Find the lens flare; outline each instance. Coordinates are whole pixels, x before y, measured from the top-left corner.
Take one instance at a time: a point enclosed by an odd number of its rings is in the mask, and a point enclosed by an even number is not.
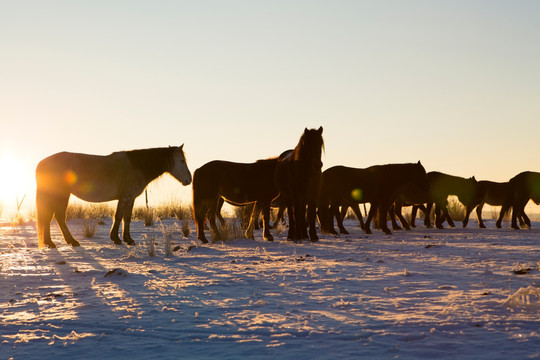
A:
[[[358,188],[351,191],[351,195],[352,199],[358,202],[361,202],[363,198],[363,194],[362,189]]]

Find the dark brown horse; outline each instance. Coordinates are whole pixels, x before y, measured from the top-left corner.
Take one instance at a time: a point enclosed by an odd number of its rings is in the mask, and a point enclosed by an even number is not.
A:
[[[305,129],[297,145],[290,155],[278,161],[276,168],[274,179],[281,196],[286,203],[289,216],[289,229],[288,238],[295,241],[298,241],[308,237],[306,229],[306,206],[309,226],[309,238],[313,241],[318,241],[318,236],[315,228],[317,200],[320,187],[322,162],[321,157],[324,146],[324,142],[322,137],[323,127],[316,129]]]
[[[525,213],[524,209],[530,199],[538,205],[540,202],[540,173],[527,171],[519,174],[509,180],[509,182],[513,192],[513,204],[512,223],[511,227],[518,230],[517,219],[523,218],[525,225],[530,228],[531,226],[531,222],[529,218]]]
[[[333,226],[333,219],[336,218],[341,231],[344,229],[338,209],[342,205],[354,206],[355,204],[368,202],[371,204],[369,213],[364,226],[364,230],[367,234],[371,234],[370,223],[374,216],[378,213],[381,230],[388,234],[392,234],[386,223],[386,216],[391,206],[398,198],[400,191],[405,187],[413,186],[425,192],[429,191],[429,186],[424,168],[419,161],[415,164],[396,164],[378,165],[363,169],[353,168],[342,166],[337,166],[327,169],[323,174],[322,186],[319,198],[319,219],[321,223],[321,228],[324,232],[335,233]]]
[[[502,221],[505,215],[510,209],[513,203],[513,192],[509,182],[478,181],[478,190],[480,199],[480,203],[477,207],[476,210],[479,226],[481,229],[486,227],[482,219],[482,212],[484,204],[495,206],[502,206],[495,226],[500,229]]]
[[[466,210],[465,219],[463,222],[463,227],[466,227],[470,213],[480,202],[480,196],[476,179],[473,177],[467,179],[434,171],[427,174],[431,189],[431,202],[435,204],[435,226],[440,229],[444,228],[443,224],[446,219],[450,226],[454,227],[455,225],[448,212],[447,206],[448,204],[448,196],[453,195],[457,196],[460,202],[464,205]],[[429,217],[425,217],[426,226],[430,227],[430,222]],[[428,209],[431,209],[432,204],[428,204]]]
[[[204,233],[205,218],[209,220],[214,240],[220,240],[221,236],[216,225],[217,210],[222,198],[230,204],[241,206],[251,203],[255,204],[251,216],[250,222],[246,232],[246,237],[253,238],[253,227],[259,212],[262,211],[263,215],[264,239],[271,241],[273,237],[270,233],[268,224],[271,201],[279,195],[274,182],[274,173],[279,158],[270,159],[260,160],[254,163],[240,163],[224,161],[212,161],[202,166],[194,172],[193,181],[193,211],[197,229],[197,238],[204,243],[208,242]]]
[[[65,220],[67,206],[71,194],[90,202],[102,202],[114,200],[119,200],[110,234],[111,240],[117,244],[122,244],[118,234],[120,223],[124,220],[123,237],[125,242],[130,245],[135,243],[130,235],[130,222],[135,198],[140,195],[149,183],[166,172],[169,173],[184,185],[191,184],[191,174],[187,166],[182,146],[178,147],[160,148],[116,152],[106,156],[61,152],[44,159],[37,165],[36,174],[37,190],[36,194],[39,246],[55,247],[50,234],[50,221],[55,217],[64,237],[65,241],[73,246],[79,246],[78,242],[74,239],[67,227]]]

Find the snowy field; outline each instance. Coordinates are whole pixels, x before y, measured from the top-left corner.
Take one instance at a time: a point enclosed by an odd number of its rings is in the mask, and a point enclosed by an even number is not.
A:
[[[132,223],[132,233],[139,245],[133,247],[116,246],[108,239],[109,219],[93,239],[82,239],[80,221],[72,221],[69,225],[82,244],[80,248],[67,247],[53,224],[53,239],[59,248],[38,250],[35,224],[14,227],[4,224],[0,229],[0,277],[0,359],[231,359],[246,358],[269,359],[519,359],[540,358],[540,303],[535,291],[540,284],[540,223],[534,222],[532,230],[495,229],[493,221],[487,221],[488,229],[480,230],[474,220],[467,229],[417,229],[388,236],[378,231],[366,237],[352,220],[346,223],[352,235],[339,237],[325,236],[317,243],[291,243],[284,239],[285,233],[278,235],[275,242],[264,242],[259,230],[255,240],[240,239],[202,246],[196,242],[194,228],[187,239],[182,236],[178,225],[172,236],[173,254],[166,256],[160,225],[145,228],[141,222]],[[155,256],[150,257],[144,240],[157,235]],[[521,288],[533,293],[528,296],[516,296]],[[166,220],[162,226],[172,229],[176,221]]]

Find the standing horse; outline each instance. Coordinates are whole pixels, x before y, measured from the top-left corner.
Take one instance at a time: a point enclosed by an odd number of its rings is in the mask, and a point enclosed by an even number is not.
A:
[[[513,204],[512,223],[511,227],[518,230],[517,220],[522,218],[526,226],[530,228],[531,224],[529,217],[525,214],[524,209],[529,200],[533,200],[537,205],[540,204],[540,173],[527,171],[519,174],[509,180],[510,185],[513,192]]]
[[[466,211],[465,218],[463,222],[463,227],[466,227],[470,213],[480,202],[477,182],[474,176],[467,179],[442,173],[435,171],[426,173],[431,187],[431,202],[435,204],[435,226],[440,229],[444,228],[443,224],[446,219],[451,227],[454,227],[455,225],[448,212],[447,206],[448,204],[448,196],[453,195],[457,196],[459,200],[465,207]],[[430,225],[429,217],[425,217],[426,227]],[[428,209],[431,209],[432,204],[428,204]]]
[[[379,225],[385,233],[392,234],[386,223],[386,216],[393,203],[398,200],[400,192],[407,188],[414,187],[425,193],[430,190],[424,167],[419,162],[415,164],[396,164],[378,165],[363,169],[352,168],[343,166],[337,166],[327,169],[323,174],[323,183],[319,199],[319,218],[321,222],[321,227],[324,232],[336,233],[333,224],[333,219],[336,218],[341,232],[346,234],[338,208],[341,204],[352,206],[356,204],[369,202],[371,204],[369,213],[364,226],[364,230],[367,234],[371,234],[370,223],[378,211],[379,217]]]
[[[480,203],[476,209],[477,216],[480,228],[484,228],[486,227],[482,219],[482,212],[484,204],[495,206],[502,206],[496,224],[496,228],[501,228],[501,224],[505,214],[507,213],[512,206],[513,200],[513,193],[509,182],[506,182],[478,181],[478,188],[480,199]]]
[[[207,163],[194,172],[193,185],[193,212],[197,230],[197,238],[204,243],[208,242],[204,233],[204,225],[206,217],[210,224],[214,239],[218,241],[221,237],[216,224],[217,208],[222,204],[222,198],[229,203],[238,206],[255,203],[245,237],[253,238],[253,226],[261,209],[263,213],[264,239],[272,241],[274,237],[270,234],[268,224],[271,200],[278,196],[278,191],[274,183],[273,177],[278,158],[271,159],[259,160],[254,163],[238,163],[218,160]]]
[[[44,159],[37,165],[36,172],[37,191],[36,196],[39,246],[57,247],[51,240],[50,229],[50,221],[55,217],[66,242],[74,246],[80,245],[72,236],[65,222],[66,212],[70,195],[73,194],[83,200],[91,202],[102,202],[114,200],[119,200],[110,234],[111,240],[117,244],[122,244],[118,234],[121,221],[123,220],[123,240],[130,245],[136,244],[130,236],[130,222],[135,198],[140,195],[149,183],[166,172],[170,174],[184,185],[189,185],[191,181],[191,174],[187,166],[182,144],[180,147],[156,148],[117,152],[104,156],[64,152],[58,153]]]
[[[323,127],[316,129],[305,129],[297,145],[290,155],[279,160],[276,169],[274,177],[276,185],[283,199],[287,205],[289,217],[289,227],[288,238],[295,241],[298,241],[308,237],[306,229],[306,207],[307,207],[309,230],[309,237],[311,241],[318,241],[318,236],[315,228],[317,200],[320,188],[322,163],[321,158],[324,142],[322,137]]]

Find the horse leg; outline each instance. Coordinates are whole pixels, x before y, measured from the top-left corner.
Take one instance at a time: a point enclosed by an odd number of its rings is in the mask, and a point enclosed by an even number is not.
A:
[[[435,224],[437,229],[443,229],[444,227],[443,223],[444,221],[444,215],[443,217],[444,212],[443,212],[442,208],[445,208],[445,206],[440,206],[442,205],[436,202],[435,203]]]
[[[249,223],[247,227],[245,233],[245,238],[250,239],[254,240],[254,231],[255,223],[257,222],[260,209],[259,206],[260,206],[259,202],[256,202],[252,208],[252,211],[251,211]]]
[[[337,204],[333,204],[330,208],[329,232],[334,235],[337,235],[337,232],[334,227],[334,219],[335,217],[340,233],[343,234],[349,234],[347,230],[344,227],[340,211],[339,212],[339,207]]]
[[[511,207],[511,205],[506,203],[507,204],[503,204],[500,211],[499,216],[496,222],[496,226],[497,228],[501,228],[501,225],[504,218],[506,214],[507,214]]]
[[[195,221],[197,232],[197,239],[204,243],[209,243],[205,236],[204,232],[205,228],[206,212],[205,207],[202,200],[198,199],[194,196],[194,200],[192,204],[194,221]]]
[[[379,226],[380,228],[385,234],[390,235],[392,234],[391,230],[388,228],[387,223],[387,215],[389,212],[391,205],[383,202],[380,206],[379,209]]]
[[[212,236],[212,241],[214,242],[219,240],[222,238],[220,233],[216,224],[216,217],[217,209],[219,202],[219,198],[210,202],[210,205],[208,209],[207,216],[210,225]]]
[[[80,246],[79,242],[74,239],[67,226],[66,221],[66,212],[69,200],[70,195],[69,192],[66,196],[56,197],[55,202],[55,210],[54,208],[55,217],[60,228],[66,243],[71,244],[73,247]]]
[[[46,246],[50,248],[56,248],[56,245],[52,241],[50,233],[50,224],[54,215],[54,211],[52,203],[51,196],[38,189],[36,194],[37,214],[38,236],[38,247],[40,248]]]
[[[225,225],[225,221],[221,214],[221,210],[224,203],[224,199],[220,197],[218,201],[218,203],[216,211],[216,216],[221,224],[221,225]]]
[[[361,213],[360,208],[358,203],[354,203],[356,204],[351,205],[351,209],[352,209],[359,222],[359,225],[361,229],[364,229],[365,223],[364,225],[363,217]]]
[[[289,228],[287,238],[289,240],[294,240],[294,236],[296,225],[295,217],[293,207],[290,200],[287,200],[287,208],[289,219]]]
[[[280,205],[275,219],[273,223],[272,228],[277,229],[278,226],[280,222],[283,223],[284,223],[284,216],[285,206]]]
[[[445,218],[446,219],[448,223],[449,226],[453,228],[454,226],[455,228],[455,224],[449,214],[448,209],[448,203],[446,200],[444,208],[443,206],[442,208],[443,216],[443,222]]]
[[[474,207],[469,205],[467,205],[466,208],[466,212],[465,217],[463,221],[463,228],[465,228],[467,226],[469,219],[471,213]]]
[[[411,230],[411,228],[405,218],[403,217],[402,212],[402,203],[400,202],[395,206],[394,210],[396,215],[400,221],[403,227],[407,230]]]
[[[130,225],[132,214],[135,199],[133,199],[127,203],[125,209],[124,208],[123,221],[123,241],[129,245],[135,245],[135,241],[131,238],[130,231]]]
[[[110,239],[116,244],[121,246],[122,242],[118,234],[119,232],[120,225],[122,221],[123,215],[125,211],[126,203],[126,199],[121,197],[118,201],[116,212],[115,212],[113,224],[110,231]]]
[[[372,234],[370,227],[371,222],[374,216],[378,209],[378,205],[371,203],[370,210],[366,219],[364,226],[364,230],[366,234]]]
[[[415,222],[417,213],[419,206],[417,205],[413,205],[411,211],[410,222],[410,226],[414,228],[416,228],[416,226]]]
[[[309,235],[311,242],[315,242],[319,240],[316,229],[316,213],[317,209],[315,201],[309,201],[307,207],[308,218],[309,228]]]
[[[268,241],[273,241],[273,237],[271,233],[270,232],[270,214],[271,208],[270,206],[271,202],[267,202],[269,203],[265,203],[262,205],[263,225],[263,238]]]
[[[427,202],[426,205],[424,212],[424,226],[427,228],[432,228],[433,226],[431,222],[431,214],[434,204],[433,202]]]
[[[531,228],[531,223],[530,219],[526,214],[524,210],[525,204],[521,210],[522,217],[522,221],[521,219],[520,223],[523,227],[523,223],[521,222],[525,222],[524,223],[527,228]]]
[[[396,219],[396,213],[394,205],[391,205],[388,210],[388,214],[391,220],[393,230],[402,230],[402,228],[397,224]],[[386,220],[385,221],[386,223]]]
[[[478,206],[477,205],[476,212],[479,224],[479,228],[486,228],[485,224],[484,223],[482,218],[482,214],[484,203],[485,202],[481,202]]]
[[[523,219],[530,219],[525,214],[525,206],[529,200],[529,199],[525,200],[517,201],[514,204],[514,208],[512,212],[512,228],[517,230],[521,228],[517,225],[517,220],[519,220],[519,222],[520,226],[524,226],[525,223],[526,225],[526,220]],[[530,224],[530,220],[529,220],[529,224]]]

